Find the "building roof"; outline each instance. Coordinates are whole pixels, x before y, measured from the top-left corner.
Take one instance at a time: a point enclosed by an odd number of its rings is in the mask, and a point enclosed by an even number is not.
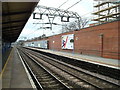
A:
[[[2,39],[5,41],[11,42],[15,42],[19,36],[21,32],[29,18],[38,2],[3,2],[2,5]]]

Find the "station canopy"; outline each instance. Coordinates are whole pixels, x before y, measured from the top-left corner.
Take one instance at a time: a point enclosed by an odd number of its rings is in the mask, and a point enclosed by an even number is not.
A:
[[[15,42],[18,38],[21,32],[29,18],[32,13],[38,2],[2,2],[2,40],[6,42]]]

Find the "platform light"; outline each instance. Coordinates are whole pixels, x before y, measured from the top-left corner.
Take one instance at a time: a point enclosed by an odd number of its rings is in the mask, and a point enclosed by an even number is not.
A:
[[[38,13],[33,13],[33,19],[42,19],[42,14]]]

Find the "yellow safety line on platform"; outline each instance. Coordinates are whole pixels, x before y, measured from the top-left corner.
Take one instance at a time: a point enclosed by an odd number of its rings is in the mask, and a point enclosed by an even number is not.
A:
[[[12,49],[8,58],[3,68],[1,73],[0,74],[0,78],[1,78],[3,73],[5,70],[9,60],[10,60],[12,52],[13,52],[13,49]]]

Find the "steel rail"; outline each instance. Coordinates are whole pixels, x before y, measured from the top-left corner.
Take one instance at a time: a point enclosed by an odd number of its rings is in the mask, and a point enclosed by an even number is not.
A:
[[[66,88],[65,90],[70,90],[70,88],[62,82],[38,62],[34,58],[30,57],[28,54],[25,53],[25,52],[22,52],[34,62],[53,77],[61,84]],[[44,90],[43,87],[42,87],[42,90]],[[38,79],[36,78],[36,79]],[[34,75],[35,76],[35,75]],[[39,82],[39,81],[38,81]],[[41,85],[42,86],[42,85]]]
[[[85,72],[78,70],[73,67],[66,65],[57,60],[44,55],[41,56],[45,56],[43,57],[56,61],[58,64],[58,62],[63,65],[71,68],[75,70],[79,71],[88,75],[96,78],[106,82],[109,83],[110,83],[119,87],[120,87],[119,85],[108,81],[102,79],[95,76],[89,74]],[[89,81],[84,80],[87,82]],[[100,87],[96,87],[99,88],[100,90]],[[95,83],[94,86],[96,86]],[[54,66],[55,66],[55,65],[54,64]],[[58,68],[59,68],[59,67],[58,66]],[[93,84],[92,83],[92,85],[93,85]]]
[[[37,89],[40,90],[38,89],[43,90],[44,90],[42,86],[39,82],[37,78],[31,69],[27,62],[26,63],[24,56],[23,58],[23,53],[21,52],[19,52],[21,57],[22,58],[24,63],[30,74],[35,84]],[[18,51],[19,51],[19,50],[18,49]]]
[[[96,84],[91,83],[84,79],[79,77],[74,74],[70,73],[70,72],[60,68],[61,67],[58,67],[54,65],[52,65],[67,73],[81,80],[86,83],[87,83],[92,86],[98,89],[101,89],[101,87],[94,85]],[[36,56],[33,57],[32,54],[31,54],[27,52],[28,54],[28,56],[32,56],[34,59],[37,59],[35,58],[34,57]],[[25,50],[25,52],[26,52],[26,51]],[[45,62],[46,62],[46,61],[45,60]]]

